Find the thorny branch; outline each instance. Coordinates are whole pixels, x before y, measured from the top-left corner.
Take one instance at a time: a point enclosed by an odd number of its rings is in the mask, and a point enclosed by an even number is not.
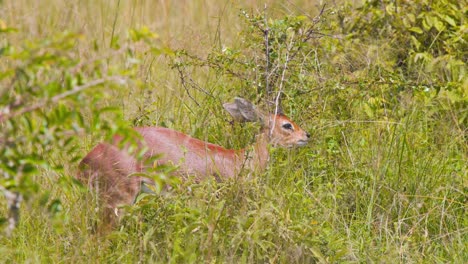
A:
[[[263,35],[265,52],[265,86],[267,97],[269,101],[268,104],[275,104],[275,112],[281,112],[281,96],[283,88],[282,87],[285,80],[285,74],[289,66],[289,63],[299,54],[302,49],[303,45],[294,46],[292,42],[297,42],[304,43],[313,38],[327,36],[326,34],[321,33],[316,30],[316,26],[320,23],[323,14],[325,10],[326,5],[323,5],[318,15],[314,17],[307,16],[312,22],[306,31],[300,31],[300,32],[297,38],[293,38],[287,47],[285,61],[283,65],[276,65],[272,66],[270,55],[271,51],[270,37],[270,29],[268,25],[266,10],[267,10],[267,6],[265,4],[263,22],[258,22],[254,24]],[[277,84],[279,78],[279,91],[272,99],[272,85]],[[281,75],[277,73],[282,69]]]
[[[301,42],[303,42],[303,43],[307,42],[315,36],[313,35],[319,35],[320,37],[325,36],[327,36],[327,34],[324,34],[314,30],[314,29],[319,22],[324,12],[326,5],[327,4],[324,4],[319,14],[313,18],[312,19],[309,15],[308,17],[312,20],[312,24],[310,25],[309,29],[305,31],[305,37],[302,38]],[[291,59],[291,60],[294,59],[301,49],[302,46],[299,46],[297,50],[292,54]]]
[[[219,99],[212,94],[212,92],[206,90],[199,86],[189,75],[184,72],[184,68],[180,65],[177,64],[173,67],[176,68],[180,78],[182,85],[190,99],[199,107],[202,106],[196,100],[190,92],[190,89],[195,89],[201,92],[214,99]],[[209,109],[210,112],[214,114],[211,109]]]
[[[266,9],[267,11],[267,6],[265,3],[264,16],[264,21],[266,28],[262,30],[264,35],[265,55],[266,60],[265,73],[265,83],[267,99],[269,97],[271,92],[269,84],[270,70],[270,61],[269,32],[269,28],[267,22],[267,16]]]
[[[181,67],[177,66],[176,68],[179,74],[181,82],[182,82],[182,86],[183,86],[187,94],[192,101],[199,107],[200,107],[200,105],[195,99],[190,92],[189,87],[187,85],[186,76],[182,70]]]
[[[236,72],[226,67],[220,63],[219,63],[208,58],[204,59],[199,57],[192,54],[182,54],[186,57],[192,60],[192,61],[201,62],[196,66],[204,66],[226,72],[230,75],[239,79],[244,80],[248,80],[248,77],[244,76],[241,72]],[[240,61],[235,62],[241,64],[246,62],[241,62]]]
[[[282,113],[282,109],[281,96],[283,92],[283,85],[285,78],[285,74],[288,67],[290,50],[291,50],[293,45],[293,41],[291,38],[291,41],[288,46],[286,55],[286,59],[284,64],[281,78],[278,91],[274,101],[275,109],[274,114]],[[274,122],[272,127],[275,127],[276,118],[273,122]],[[271,135],[273,132],[273,128],[270,132]]]

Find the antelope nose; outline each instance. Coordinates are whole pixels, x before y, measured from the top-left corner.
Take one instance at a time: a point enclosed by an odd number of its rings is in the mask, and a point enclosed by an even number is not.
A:
[[[306,137],[309,138],[312,136],[307,132],[306,133]]]

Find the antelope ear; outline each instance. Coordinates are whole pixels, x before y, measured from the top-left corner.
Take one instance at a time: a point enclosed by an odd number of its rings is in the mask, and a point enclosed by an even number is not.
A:
[[[233,117],[235,121],[244,122],[245,120],[245,119],[242,115],[239,109],[238,108],[236,103],[227,103],[223,104],[224,109],[229,112],[232,117]]]
[[[258,112],[253,104],[247,100],[242,98],[236,97],[234,101],[234,103],[227,103],[223,104],[223,106],[231,115],[236,121],[245,122],[254,122],[260,120],[260,117]]]
[[[253,104],[249,101],[243,98],[237,97],[235,99],[235,103],[237,106],[240,112],[245,119],[245,120],[250,122],[254,122],[259,120],[259,117],[258,112]]]

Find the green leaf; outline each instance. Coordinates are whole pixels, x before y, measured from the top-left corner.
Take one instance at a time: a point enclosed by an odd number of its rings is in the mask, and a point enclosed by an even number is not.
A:
[[[367,117],[373,118],[374,116],[374,112],[371,108],[367,103],[364,103],[364,109],[365,113],[369,116]]]
[[[441,20],[436,17],[434,17],[434,27],[439,31],[443,31],[445,29],[445,25],[444,24]]]
[[[49,213],[53,214],[51,215],[55,215],[60,212],[63,211],[63,207],[61,201],[58,199],[54,199],[50,204],[48,208]]]
[[[454,19],[451,17],[447,15],[446,15],[444,16],[443,17],[443,18],[446,22],[452,26],[456,27],[455,26],[457,25]]]
[[[418,34],[422,34],[423,32],[423,30],[421,28],[417,27],[413,27],[409,28],[409,31],[414,32]]]
[[[421,44],[416,37],[412,36],[411,37],[411,42],[416,49],[417,50],[419,50],[421,45]]]
[[[394,4],[387,4],[385,8],[387,13],[391,16],[394,15],[395,11],[395,7]]]
[[[15,28],[7,27],[1,27],[0,25],[0,33],[5,33],[16,32],[19,31]]]
[[[148,27],[144,26],[142,28],[138,29],[131,29],[130,32],[131,39],[136,42],[136,41],[145,40],[154,40],[159,38],[158,34],[155,33],[151,31]]]
[[[296,16],[296,19],[299,21],[304,21],[308,20],[308,17],[304,15],[298,15],[300,16]]]

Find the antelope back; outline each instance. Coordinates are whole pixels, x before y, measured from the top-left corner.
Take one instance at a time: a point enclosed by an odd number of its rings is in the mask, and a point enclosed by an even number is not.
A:
[[[187,175],[197,175],[201,178],[212,176],[219,178],[226,178],[233,177],[242,171],[244,167],[249,167],[253,170],[264,169],[269,159],[268,148],[269,144],[285,147],[303,146],[307,144],[310,135],[282,113],[268,114],[258,110],[253,104],[243,98],[235,98],[234,102],[223,104],[224,108],[232,115],[235,120],[243,122],[258,122],[262,123],[262,129],[249,153],[246,149],[236,150],[229,149],[194,138],[181,132],[166,128],[158,127],[137,127],[133,129],[141,135],[142,141],[137,145],[145,151],[143,160],[139,160],[125,148],[118,148],[119,136],[112,144],[102,143],[96,146],[80,163],[81,170],[77,177],[97,192],[105,206],[105,221],[112,223],[116,218],[115,209],[120,205],[128,205],[133,203],[143,184],[153,184],[150,180],[141,177],[137,177],[133,174],[146,170],[144,162],[158,156],[157,164],[174,164],[179,168],[174,172],[182,176]]]

